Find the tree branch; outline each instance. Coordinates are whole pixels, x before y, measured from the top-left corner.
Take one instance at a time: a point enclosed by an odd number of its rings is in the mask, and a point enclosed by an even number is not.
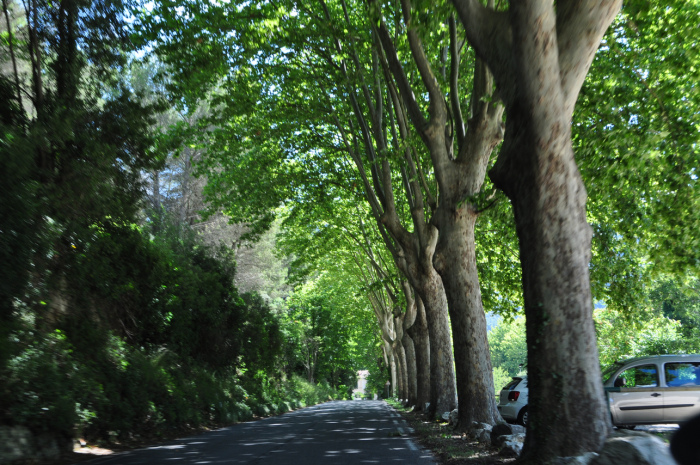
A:
[[[622,6],[622,0],[558,0],[556,8],[556,24],[561,86],[564,97],[564,110],[568,118],[571,118],[578,95],[603,36]]]
[[[452,0],[461,22],[464,28],[469,42],[475,50],[477,56],[483,60],[494,74],[501,87],[507,88],[506,84],[513,82],[512,70],[513,70],[511,49],[512,45],[512,32],[509,25],[507,12],[498,12],[494,10],[493,0],[489,0],[488,6],[483,6],[479,0]]]
[[[459,69],[461,61],[460,52],[460,44],[458,44],[456,23],[454,15],[451,15],[449,19],[450,45],[449,49],[450,51],[450,99],[456,142],[457,140],[457,151],[458,153],[464,142],[466,134],[466,130],[460,102],[459,91]]]
[[[377,13],[379,18],[372,18],[373,29],[374,29],[381,45],[378,47],[384,54],[393,76],[402,95],[411,119],[419,132],[423,138],[423,131],[427,124],[416,99],[407,77],[399,60],[392,40],[381,13]],[[380,7],[375,0],[369,0],[370,6],[374,5],[380,11]],[[378,19],[379,21],[379,26],[377,29],[374,23]]]

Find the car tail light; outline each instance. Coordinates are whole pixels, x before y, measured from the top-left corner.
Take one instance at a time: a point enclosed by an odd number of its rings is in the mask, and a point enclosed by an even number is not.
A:
[[[519,391],[511,391],[508,395],[508,400],[511,401],[517,401],[519,397],[520,393]]]

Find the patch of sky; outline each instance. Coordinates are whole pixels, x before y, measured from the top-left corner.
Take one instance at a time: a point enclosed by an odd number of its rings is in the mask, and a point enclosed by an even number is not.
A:
[[[499,315],[492,312],[486,312],[487,331],[492,331],[490,330],[497,326],[501,318]]]

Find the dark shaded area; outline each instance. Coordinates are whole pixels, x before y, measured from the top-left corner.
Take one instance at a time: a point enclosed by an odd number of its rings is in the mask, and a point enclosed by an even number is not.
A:
[[[697,438],[700,438],[700,416],[697,416],[683,425],[672,437],[670,445],[672,454],[676,461],[681,465],[696,465],[700,463],[700,443]]]

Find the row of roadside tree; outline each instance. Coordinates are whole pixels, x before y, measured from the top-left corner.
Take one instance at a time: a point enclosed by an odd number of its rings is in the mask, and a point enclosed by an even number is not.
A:
[[[523,463],[544,463],[554,458],[599,450],[611,427],[602,391],[592,297],[633,321],[652,278],[668,273],[684,286],[684,279],[697,273],[698,247],[697,127],[698,95],[688,78],[698,74],[697,41],[691,40],[698,6],[671,2],[601,2],[482,2],[471,0],[399,2],[323,0],[211,4],[156,2],[137,19],[142,38],[167,66],[168,90],[191,109],[206,102],[212,112],[189,128],[192,144],[207,152],[198,169],[208,179],[207,194],[213,208],[250,225],[253,237],[271,226],[280,205],[285,205],[288,240],[296,252],[295,273],[310,273],[324,261],[353,264],[381,329],[384,351],[401,396],[433,416],[459,406],[459,424],[498,422],[484,308],[505,313],[522,309],[526,322],[531,424],[524,450]]]

